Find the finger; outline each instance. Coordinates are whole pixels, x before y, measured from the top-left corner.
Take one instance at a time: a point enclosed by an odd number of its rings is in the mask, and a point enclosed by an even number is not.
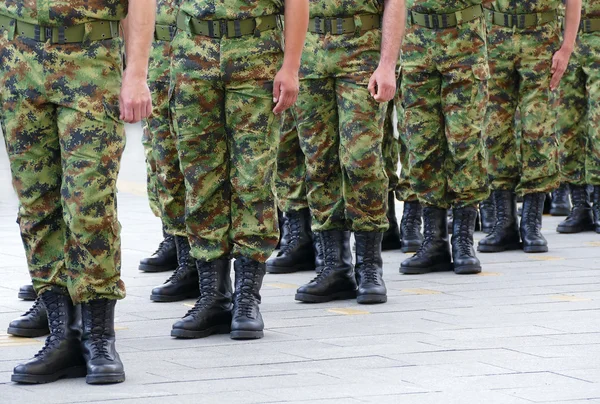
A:
[[[145,106],[142,102],[138,102],[135,108],[134,123],[136,123],[142,120],[144,116],[145,110]]]
[[[279,91],[278,97],[278,101],[273,111],[275,114],[279,114],[285,110],[285,104],[286,92],[285,88],[284,88]]]
[[[126,123],[130,123],[132,119],[133,115],[133,113],[130,105],[129,102],[126,101],[124,104],[123,115],[124,116],[123,119]]]
[[[558,59],[556,55],[554,55],[552,59],[551,73],[554,73],[556,70],[558,63]]]
[[[551,80],[550,85],[551,90],[555,90],[558,86],[559,83],[562,76],[562,74],[558,71],[556,71],[552,76]]]
[[[375,91],[376,85],[376,80],[374,75],[372,75],[369,81],[368,86],[368,91],[370,92],[371,96],[375,97],[376,95],[376,89]]]
[[[275,81],[273,89],[273,101],[274,103],[278,103],[280,97],[281,89],[281,84],[277,81]]]
[[[125,116],[124,111],[124,102],[121,96],[119,96],[119,114],[120,112],[119,118],[120,120],[124,120]]]

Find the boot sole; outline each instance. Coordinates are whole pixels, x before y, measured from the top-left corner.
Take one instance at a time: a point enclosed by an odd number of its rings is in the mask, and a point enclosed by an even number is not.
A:
[[[38,296],[34,293],[25,293],[19,292],[18,294],[18,298],[25,301],[35,301],[35,300],[37,297]]]
[[[357,296],[357,303],[362,304],[377,304],[386,303],[387,301],[387,296],[385,295],[371,295],[367,294],[369,295],[361,295]]]
[[[315,271],[315,268],[313,263],[313,266],[307,265],[309,266],[305,265],[292,267],[271,266],[267,266],[266,269],[267,273],[278,274],[283,274],[299,272],[310,271]]]
[[[512,250],[518,250],[522,248],[522,244],[520,243],[515,243],[511,244],[498,246],[484,245],[478,245],[477,250],[478,252],[489,253],[500,252]]]
[[[558,226],[557,228],[557,232],[559,233],[570,234],[584,232],[590,231],[594,231],[595,230],[594,225],[587,225],[589,226],[568,227],[562,226]]]
[[[529,246],[527,247],[523,247],[523,251],[526,253],[544,253],[549,251],[548,246]]]
[[[237,330],[235,331],[231,331],[230,334],[230,338],[236,340],[244,340],[259,339],[264,337],[264,332],[262,331],[253,331]]]
[[[438,264],[430,267],[422,268],[406,267],[400,266],[400,273],[410,275],[426,274],[427,273],[435,272],[452,271],[453,267],[451,263],[444,263],[442,264]]]
[[[197,292],[180,295],[175,296],[153,295],[150,296],[150,300],[154,302],[175,302],[185,300],[189,298],[198,298],[200,295],[199,291]]]
[[[207,329],[199,331],[186,330],[178,329],[173,329],[171,332],[171,336],[176,338],[185,339],[193,339],[204,338],[214,334],[227,334],[231,332],[231,324],[230,323],[226,324],[223,324],[211,327]]]
[[[86,375],[86,384],[111,384],[124,382],[126,378],[124,372],[122,373],[115,373],[96,375]]]
[[[160,266],[156,266],[144,264],[140,264],[138,269],[143,272],[154,273],[162,272],[173,271],[177,268],[177,265]]]
[[[549,213],[550,213],[551,216],[568,216],[571,210],[569,209],[551,209]]]
[[[23,328],[9,327],[6,333],[18,337],[22,337],[31,338],[44,336],[49,334],[50,332],[49,328],[43,329],[29,329]]]
[[[482,269],[481,265],[466,265],[462,266],[454,267],[454,272],[459,275],[465,275],[476,274],[481,273]]]
[[[79,366],[64,369],[49,375],[14,374],[11,377],[11,381],[13,382],[25,384],[43,384],[53,382],[58,380],[62,378],[73,378],[86,377],[87,371],[86,366]]]
[[[295,300],[307,303],[322,303],[331,301],[336,300],[344,300],[355,299],[357,296],[357,291],[356,290],[352,291],[346,291],[340,292],[330,295],[323,296],[321,295],[314,295],[303,293],[296,293]]]

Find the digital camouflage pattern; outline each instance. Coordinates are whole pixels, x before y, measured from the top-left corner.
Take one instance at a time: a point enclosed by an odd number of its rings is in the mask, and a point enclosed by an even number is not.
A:
[[[562,0],[495,0],[490,4],[489,8],[502,12],[512,14],[535,13],[557,10],[562,3]]]
[[[155,39],[150,53],[148,83],[152,95],[153,107],[152,115],[145,120],[142,140],[146,157],[147,169],[148,198],[151,209],[156,216],[161,218],[164,226],[169,234],[181,236],[187,236],[185,225],[185,184],[178,157],[176,135],[173,131],[170,118],[169,103],[171,42]],[[166,25],[174,25],[176,18],[176,0],[158,0],[157,5],[157,24]]]
[[[384,166],[386,174],[388,178],[388,191],[395,191],[398,186],[399,180],[398,174],[399,150],[399,142],[396,138],[395,130],[397,122],[394,121],[394,116],[396,113],[394,99],[388,103],[384,125],[384,129],[382,149],[384,160]]]
[[[66,288],[75,304],[98,298],[119,299],[125,297],[125,289],[120,277],[121,256],[120,245],[120,229],[116,209],[116,182],[125,141],[124,127],[119,118],[118,104],[122,67],[122,39],[117,39],[91,43],[87,48],[78,43],[55,46],[16,36],[14,40],[0,46],[0,92],[2,121],[12,175],[12,182],[19,198],[18,220],[32,280],[38,294],[50,288]]]
[[[186,186],[186,224],[194,258],[204,261],[211,261],[227,255],[243,256],[263,263],[271,255],[278,241],[277,215],[273,191],[273,179],[281,119],[273,114],[273,80],[283,60],[279,30],[264,31],[258,36],[251,35],[238,38],[211,39],[179,30],[172,43],[173,60],[171,65],[173,122],[178,138],[178,150]]]
[[[308,207],[306,193],[305,178],[306,174],[305,157],[301,149],[295,122],[293,115],[290,111],[286,111],[282,116],[281,131],[276,162],[275,189],[278,207],[283,212],[297,211]]]
[[[541,192],[548,192],[558,187],[559,181],[557,158],[558,143],[554,128],[556,117],[552,107],[554,96],[550,88],[552,57],[560,45],[560,29],[558,21],[526,29],[507,28],[490,24],[488,28],[488,50],[491,78],[489,82],[490,100],[486,113],[485,139],[488,156],[488,172],[492,190],[515,190],[520,195]],[[521,134],[519,137],[515,125],[516,110],[520,108],[520,122]]]
[[[559,88],[560,96],[557,117],[557,133],[560,145],[559,160],[561,175],[561,182],[567,182],[578,185],[600,185],[600,32],[579,32],[575,48],[570,60],[569,66]],[[594,0],[584,0],[582,4],[582,19],[598,18],[600,14],[600,1]]]
[[[255,0],[251,1],[245,0],[180,0],[180,10],[190,16],[201,19],[212,20],[224,20],[242,19],[272,15],[283,14],[283,0]]]
[[[309,12],[310,18],[319,17],[341,17],[363,14],[381,14],[383,11],[383,0],[309,0]]]
[[[408,25],[402,52],[401,97],[404,110],[404,124],[409,153],[409,174],[411,187],[420,201],[426,205],[443,208],[472,206],[486,198],[489,193],[485,173],[485,162],[482,139],[482,128],[486,104],[488,99],[487,82],[489,76],[485,40],[485,26],[482,18],[451,28],[440,30],[429,29],[415,25]]]
[[[446,13],[458,11],[475,5],[482,4],[482,0],[406,0],[406,7],[417,12],[430,13]]]
[[[354,231],[383,232],[387,229],[386,207],[388,183],[382,153],[383,133],[386,105],[376,102],[367,90],[368,81],[379,63],[381,36],[381,30],[375,29],[358,34],[332,35],[307,34],[300,72],[300,93],[294,109],[296,117],[301,147],[306,157],[306,184],[308,201],[313,218],[312,231],[343,229]],[[316,6],[311,1],[311,8]]]
[[[3,0],[0,4],[0,14],[15,18],[23,21],[44,26],[70,26],[87,22],[94,20],[106,20],[119,21],[125,18],[127,14],[128,0],[10,0]]]

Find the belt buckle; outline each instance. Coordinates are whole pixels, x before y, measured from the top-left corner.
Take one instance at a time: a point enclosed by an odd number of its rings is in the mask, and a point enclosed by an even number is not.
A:
[[[584,21],[584,32],[591,32],[592,26],[592,20],[590,19],[588,19]]]
[[[439,16],[436,14],[432,14],[432,19],[431,17],[433,28],[434,29],[439,29],[440,27],[439,20]]]
[[[343,34],[343,20],[341,17],[337,17],[339,18],[336,18],[336,26],[337,34]]]
[[[169,35],[171,39],[172,41],[175,35],[177,30],[177,26],[175,25],[169,25],[168,27]]]
[[[517,28],[522,29],[526,28],[525,23],[526,25],[526,15],[524,14],[519,14],[521,15],[517,15]]]
[[[448,14],[442,14],[441,16],[442,28],[448,28]]]
[[[321,21],[320,17],[316,17],[314,18],[315,26],[315,33],[320,34],[324,34],[324,32],[322,32],[320,25]]]
[[[326,18],[324,21],[324,33],[332,33],[332,21],[330,18]]]
[[[48,41],[49,41],[50,44],[53,44],[53,28],[49,27],[44,27],[45,40]]]

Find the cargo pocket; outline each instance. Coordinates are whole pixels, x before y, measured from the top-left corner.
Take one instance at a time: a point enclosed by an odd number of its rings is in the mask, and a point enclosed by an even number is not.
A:
[[[488,81],[490,78],[489,66],[487,62],[473,64],[471,68],[474,80],[472,89],[471,100],[471,105],[475,107],[476,110],[485,110],[488,100],[489,95],[488,92]]]

